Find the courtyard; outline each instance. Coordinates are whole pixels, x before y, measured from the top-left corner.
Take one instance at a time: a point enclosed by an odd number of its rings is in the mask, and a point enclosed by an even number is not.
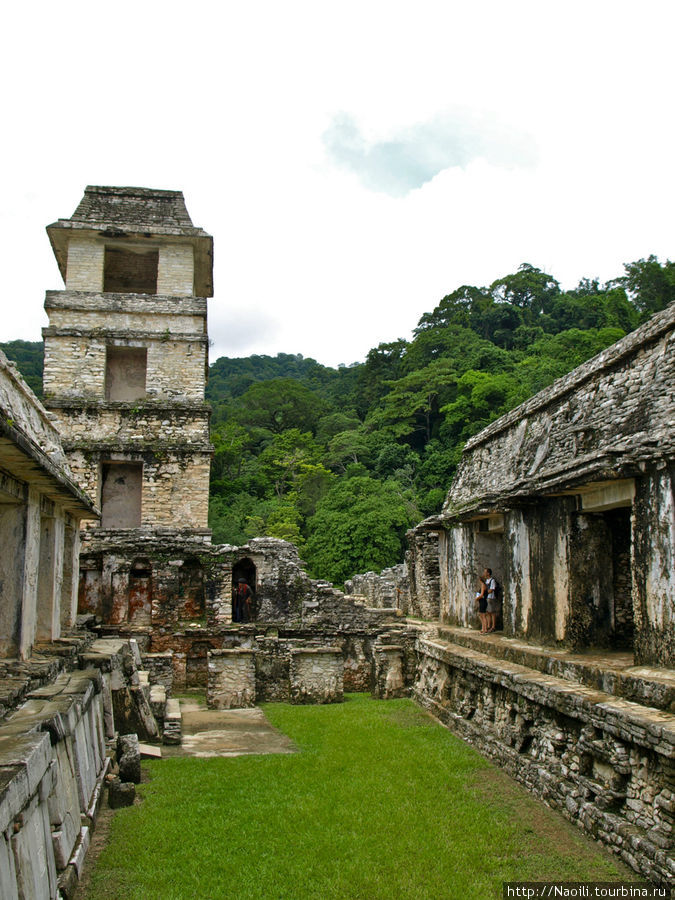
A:
[[[81,886],[81,897],[94,899],[165,900],[237,898],[501,898],[503,881],[630,881],[637,877],[565,819],[533,798],[520,786],[408,700],[375,701],[363,694],[348,694],[344,703],[319,706],[263,705],[271,727],[289,738],[297,752],[170,757],[146,762],[137,805],[112,813],[109,836]]]

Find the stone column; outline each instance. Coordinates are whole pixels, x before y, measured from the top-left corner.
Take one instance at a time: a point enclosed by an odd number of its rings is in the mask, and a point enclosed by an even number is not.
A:
[[[290,678],[291,702],[295,704],[343,702],[344,664],[341,649],[335,647],[319,648],[313,647],[293,649],[291,653]]]
[[[208,671],[207,704],[209,708],[228,709],[251,707],[255,705],[255,654],[254,650],[234,649],[208,651]]]
[[[74,627],[78,604],[79,572],[80,535],[78,523],[66,515],[64,526],[63,573],[61,588],[60,617],[62,631]]]
[[[3,586],[0,607],[0,656],[18,656],[22,615],[23,587],[27,504],[20,499],[20,487],[15,483],[17,497],[14,503],[4,502],[0,505],[0,542],[4,551],[0,555],[0,580]],[[0,481],[4,480],[0,473]]]
[[[26,516],[25,543],[23,562],[23,585],[21,619],[20,655],[24,660],[30,656],[36,633],[38,578],[40,559],[40,497],[37,491],[29,488]]]
[[[52,509],[44,509],[47,505],[44,500],[40,524],[40,570],[38,579],[36,637],[40,641],[51,641],[60,637],[60,606],[63,572],[64,520],[63,513]]]

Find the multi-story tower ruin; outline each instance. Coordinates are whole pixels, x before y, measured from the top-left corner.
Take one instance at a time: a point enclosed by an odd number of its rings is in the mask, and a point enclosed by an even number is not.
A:
[[[44,384],[45,404],[57,421],[73,472],[85,490],[101,504],[101,523],[83,536],[81,603],[104,609],[107,621],[150,624],[153,598],[149,585],[159,576],[152,555],[158,548],[208,544],[209,412],[204,400],[208,349],[206,297],[212,296],[212,237],[192,224],[181,192],[118,187],[88,187],[72,218],[59,220],[47,228],[66,289],[47,292],[45,306],[50,322],[43,332],[45,344]],[[182,594],[197,601],[202,577],[186,561],[181,555]]]

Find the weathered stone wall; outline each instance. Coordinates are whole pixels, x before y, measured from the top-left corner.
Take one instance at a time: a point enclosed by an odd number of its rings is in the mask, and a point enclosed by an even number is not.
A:
[[[668,466],[658,467],[650,471],[638,481],[633,516],[633,597],[635,625],[635,655],[638,662],[675,667],[675,465],[672,461]]]
[[[210,708],[223,709],[234,709],[252,707],[256,701],[256,672],[255,655],[252,650],[241,649],[209,650],[208,661],[207,704]]]
[[[675,726],[672,715],[633,703],[553,676],[540,674],[517,664],[496,659],[462,647],[427,638],[418,639],[420,662],[414,688],[415,698],[458,735],[495,760],[532,791],[612,849],[645,878],[658,883],[671,883],[675,876],[674,841],[675,815]]]
[[[291,651],[290,677],[290,690],[291,702],[297,704],[343,702],[343,663],[342,654],[339,648],[323,647],[315,648],[299,648]]]
[[[99,494],[100,467],[103,462],[134,462],[142,465],[141,500],[141,525],[174,529],[178,526],[187,529],[206,530],[208,525],[208,490],[211,452],[178,451],[165,449],[156,445],[154,449],[138,449],[134,447],[127,451],[114,450],[106,452],[99,448],[87,449],[72,449],[71,454],[71,464],[74,475],[85,490],[95,496]]]
[[[370,572],[355,575],[345,582],[345,594],[361,598],[368,607],[377,608],[399,609],[404,613],[408,612],[410,593],[410,585],[407,565],[403,563],[396,566],[384,569],[380,573]]]
[[[156,450],[194,447],[201,450],[210,450],[209,433],[209,410],[202,404],[159,405],[141,401],[111,404],[104,407],[79,403],[52,403],[51,408],[54,422],[69,432],[64,444],[68,450],[81,449],[95,449],[101,444],[109,451],[127,449]]]
[[[410,613],[421,618],[436,620],[440,614],[440,577],[439,554],[439,530],[420,530],[408,532],[409,551],[407,557],[410,581]]]
[[[483,556],[504,586],[504,629],[509,634],[576,647],[591,646],[625,649],[634,648],[638,662],[671,666],[675,661],[674,629],[675,613],[675,522],[672,473],[675,454],[673,387],[675,383],[675,303],[634,332],[469,440],[439,522],[447,532],[440,545],[442,617],[452,623],[470,624],[469,604]],[[493,528],[504,537],[480,548]],[[432,526],[424,522],[414,532],[419,536]]]
[[[36,640],[50,640],[59,637],[62,626],[66,628],[74,623],[74,584],[71,567],[78,543],[75,533],[81,517],[98,515],[93,504],[77,484],[68,463],[57,432],[45,409],[26,385],[15,366],[0,352],[0,594],[0,656],[29,656]]]
[[[179,329],[183,322],[174,322],[172,317],[156,313],[159,321],[154,324],[161,330],[135,329],[125,328],[126,315],[118,324],[114,308],[101,311],[101,321],[107,321],[107,331],[96,321],[89,323],[85,313],[72,315],[79,325],[57,327],[52,325],[43,330],[45,349],[43,384],[45,397],[48,404],[54,399],[93,400],[105,401],[106,347],[147,348],[146,396],[149,401],[170,401],[184,398],[189,401],[203,400],[206,375],[207,340],[203,326],[196,331],[184,332]]]
[[[88,847],[92,826],[100,800],[103,780],[107,767],[104,724],[103,683],[100,673],[92,669],[59,676],[53,685],[43,687],[30,694],[27,702],[0,726],[0,768],[4,786],[0,807],[0,892],[3,897],[56,897],[58,890],[77,879]]]

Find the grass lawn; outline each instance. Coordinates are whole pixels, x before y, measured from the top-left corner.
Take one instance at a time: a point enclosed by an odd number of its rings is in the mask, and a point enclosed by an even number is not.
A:
[[[326,706],[264,705],[272,723],[292,738],[301,750],[299,754],[207,759],[178,758],[147,762],[148,782],[140,786],[141,804],[114,813],[110,841],[97,862],[86,896],[92,900],[171,900],[237,898],[453,898],[500,898],[504,880],[603,881],[637,880],[628,870],[425,714],[410,701],[374,701],[364,695],[349,695],[345,703]]]

